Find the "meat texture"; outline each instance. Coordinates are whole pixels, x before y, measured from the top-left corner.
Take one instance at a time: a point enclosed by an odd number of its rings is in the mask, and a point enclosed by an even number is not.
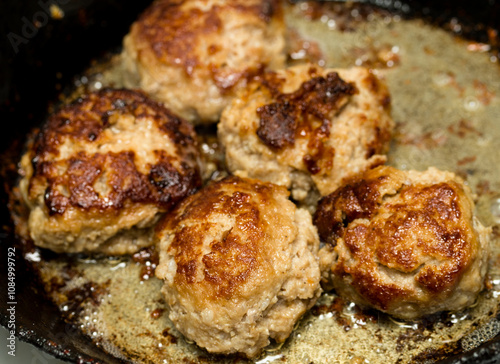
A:
[[[318,258],[319,239],[310,214],[307,210],[297,208],[288,198],[288,192],[285,188],[256,180],[227,177],[222,180],[210,184],[196,194],[184,200],[175,210],[160,221],[156,234],[160,253],[160,261],[156,271],[156,276],[164,281],[163,292],[169,307],[169,317],[180,332],[210,352],[223,354],[242,353],[249,357],[255,357],[272,339],[282,343],[290,334],[297,321],[315,302],[320,294],[320,274]]]
[[[285,29],[281,0],[157,0],[132,24],[129,34],[124,38],[123,64],[135,81],[130,86],[139,87],[155,98],[163,102],[176,113],[193,123],[212,123],[218,121],[222,110],[234,96],[235,91],[246,84],[247,79],[267,68],[283,68],[285,63]]]
[[[218,134],[225,151],[226,162],[229,170],[235,174],[272,182],[289,188],[295,201],[304,201],[314,193],[324,196],[338,188],[344,179],[385,162],[386,158],[384,154],[388,149],[394,122],[390,116],[390,98],[385,84],[369,70],[364,68],[340,69],[325,69],[306,64],[275,72],[268,72],[251,84],[224,110],[218,129]]]
[[[334,287],[337,293],[365,307],[372,307],[399,318],[414,319],[438,312],[460,310],[474,303],[483,286],[488,264],[490,229],[484,227],[474,215],[474,205],[469,188],[453,173],[441,171],[431,167],[426,171],[401,171],[391,167],[380,166],[350,181],[344,186],[320,201],[314,218],[314,222],[325,245],[320,252],[325,287]]]
[[[199,158],[195,132],[191,125],[142,93],[137,91],[105,89],[101,91],[84,95],[73,103],[63,107],[50,116],[22,158],[20,188],[24,199],[30,210],[28,221],[29,231],[36,245],[58,252],[99,252],[109,254],[128,254],[152,244],[153,227],[160,217],[182,199],[196,191],[201,185]]]

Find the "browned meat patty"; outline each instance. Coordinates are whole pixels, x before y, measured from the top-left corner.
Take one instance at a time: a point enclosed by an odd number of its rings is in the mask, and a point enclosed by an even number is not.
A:
[[[454,174],[431,168],[424,172],[412,171],[402,171],[389,167],[382,166],[369,171],[351,181],[320,201],[314,220],[321,238],[326,244],[320,253],[322,266],[327,284],[333,286],[339,294],[363,306],[369,306],[403,319],[413,319],[437,312],[460,310],[474,303],[483,286],[488,262],[490,229],[483,227],[474,214],[474,204],[468,187]]]
[[[181,1],[157,0],[147,9],[132,26],[130,32],[124,39],[123,59],[125,66],[136,81],[132,86],[141,88],[155,98],[163,102],[173,111],[192,122],[199,123],[212,123],[218,121],[222,110],[234,95],[234,91],[243,86],[248,78],[260,72],[265,68],[283,68],[285,63],[285,29],[281,0],[187,0]]]
[[[310,214],[307,210],[297,208],[288,198],[288,192],[285,188],[256,180],[228,177],[218,182],[214,182],[180,203],[176,209],[159,222],[157,232],[160,261],[155,274],[165,282],[162,290],[169,307],[169,317],[179,331],[202,347],[213,353],[242,353],[249,357],[255,357],[273,339],[281,343],[288,337],[297,321],[316,301],[320,293],[320,274],[318,258],[319,239]]]
[[[393,126],[389,111],[390,98],[386,87],[372,72],[364,68],[340,69],[325,69],[306,64],[275,72],[269,72],[250,85],[224,111],[218,126],[218,135],[224,148],[228,169],[235,174],[272,182],[289,188],[295,201],[305,201],[313,191],[319,191],[319,195],[327,195],[339,187],[343,179],[385,162],[386,158],[384,154],[388,148]]]
[[[51,115],[22,158],[21,167],[23,176],[20,185],[24,199],[30,209],[29,226],[30,233],[36,245],[59,252],[100,252],[108,254],[127,254],[152,244],[152,228],[162,214],[169,210],[178,202],[201,186],[196,136],[192,126],[140,92],[107,89],[102,91],[88,94]]]

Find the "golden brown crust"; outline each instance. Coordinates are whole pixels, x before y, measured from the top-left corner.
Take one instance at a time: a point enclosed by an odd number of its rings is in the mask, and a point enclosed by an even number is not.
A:
[[[138,91],[118,90],[107,89],[83,96],[74,103],[61,109],[50,117],[38,136],[33,147],[36,154],[33,160],[33,178],[30,185],[41,183],[46,185],[45,201],[49,214],[63,214],[69,206],[83,210],[120,210],[128,200],[133,203],[152,203],[166,210],[185,196],[195,191],[201,184],[199,172],[191,166],[181,162],[178,169],[173,166],[171,156],[162,150],[155,151],[157,162],[151,166],[148,174],[141,173],[135,164],[135,151],[128,151],[88,154],[83,149],[66,159],[60,159],[60,147],[69,138],[73,144],[94,144],[105,143],[103,131],[113,127],[113,121],[120,117],[149,118],[155,121],[157,129],[166,134],[177,146],[177,153],[187,159],[193,159],[195,140],[194,130],[190,125]],[[106,199],[102,199],[95,186],[103,177],[106,170],[106,188],[109,192]],[[29,194],[32,199],[36,198],[37,188],[29,188]],[[61,173],[61,169],[65,169],[65,173]]]
[[[169,317],[180,332],[210,352],[227,354],[242,353],[249,357],[256,357],[272,338],[277,342],[283,342],[290,334],[296,322],[316,301],[320,293],[320,273],[318,257],[319,239],[310,214],[306,209],[299,209],[289,200],[286,188],[257,180],[231,176],[213,182],[182,202],[158,223],[155,234],[159,254],[159,264],[155,271],[156,276],[164,281],[162,290],[169,308]]]
[[[150,100],[142,91],[106,89],[85,95],[71,104],[62,107],[49,118],[21,161],[22,178],[20,184],[23,197],[30,210],[28,225],[35,244],[59,252],[102,252],[108,254],[129,254],[152,244],[152,230],[159,217],[188,195],[196,191],[201,185],[199,154],[194,128],[186,121],[176,116],[160,104]]]
[[[265,232],[266,223],[259,212],[259,206],[287,193],[280,187],[235,177],[231,177],[210,185],[203,190],[204,198],[191,197],[182,202],[175,212],[166,217],[158,226],[158,230],[165,229],[176,232],[169,250],[174,257],[177,265],[177,274],[174,280],[178,286],[186,286],[196,282],[198,266],[203,266],[204,285],[209,286],[206,291],[213,294],[212,299],[231,297],[237,288],[245,284],[250,275],[257,271],[262,269],[262,243]],[[207,233],[214,224],[210,222],[210,217],[222,214],[234,218],[234,223],[230,230],[225,231],[220,241],[213,242],[210,253],[204,254],[202,247],[206,244],[203,240]],[[193,225],[183,225],[182,221],[206,221],[205,223]],[[252,197],[253,194],[258,194],[258,198]]]
[[[369,70],[357,67],[349,69],[326,69],[310,64],[303,64],[274,72],[268,72],[254,79],[223,112],[218,127],[218,135],[224,147],[228,168],[232,173],[272,182],[290,188],[293,199],[303,202],[318,193],[324,196],[334,191],[344,179],[367,169],[382,164],[385,160],[394,124],[390,116],[390,98],[386,85]]]
[[[423,307],[430,302],[451,295],[478,256],[483,256],[480,245],[478,234],[474,229],[472,201],[463,184],[452,175],[441,179],[436,171],[428,173],[436,175],[426,179],[388,167],[379,167],[349,181],[346,185],[320,201],[314,218],[314,222],[323,241],[334,246],[339,255],[332,267],[332,275],[341,281],[346,279],[366,303],[379,309],[390,312],[402,302],[419,302]],[[425,292],[426,298],[418,297],[420,291]],[[401,278],[386,279],[384,275]]]
[[[127,87],[138,87],[166,105],[177,114],[194,124],[218,122],[222,111],[239,90],[252,78],[266,69],[279,69],[285,66],[285,26],[281,0],[275,0],[157,0],[151,4],[132,25],[128,34],[124,37],[121,58],[122,64],[128,75],[125,82]]]
[[[282,11],[279,0],[253,1],[214,2],[213,6],[203,10],[204,5],[202,1],[196,6],[191,6],[190,2],[185,0],[166,0],[153,2],[133,25],[131,31],[134,35],[137,43],[148,44],[158,60],[165,64],[183,68],[187,75],[191,75],[196,68],[205,66],[207,60],[205,56],[212,57],[221,51],[221,45],[216,43],[200,44],[223,30],[224,19],[220,18],[222,7],[227,11],[235,11],[241,15],[255,17],[269,23],[272,18],[279,17]],[[263,65],[254,66],[253,69],[240,70],[229,79],[226,74],[227,72],[221,64],[210,64],[209,67],[216,85],[222,90],[230,89],[242,78],[249,77],[260,72]],[[199,52],[203,48],[205,52]]]
[[[352,222],[357,219],[369,219],[373,217],[382,203],[381,185],[390,179],[383,172],[375,176],[376,171],[381,171],[381,167],[371,172],[371,178],[364,178],[357,176],[350,180],[346,181],[344,186],[338,189],[334,192],[322,198],[319,203],[314,216],[314,222],[317,227],[322,241],[335,245],[335,242],[345,234],[346,227]]]
[[[357,92],[355,85],[342,80],[336,72],[330,72],[325,75],[316,75],[316,70],[312,67],[309,71],[311,78],[301,84],[297,90],[291,93],[283,93],[279,91],[281,81],[277,83],[275,75],[269,73],[263,76],[263,85],[268,88],[272,96],[273,102],[260,107],[256,111],[259,116],[259,126],[256,133],[263,142],[269,147],[279,149],[294,145],[296,138],[308,138],[308,153],[302,158],[309,172],[314,175],[321,170],[321,166],[331,168],[332,164],[321,160],[331,161],[334,151],[332,147],[326,147],[325,142],[330,135],[332,113],[337,111],[348,102],[349,96]]]
[[[339,112],[344,106],[350,102],[350,96],[360,93],[354,82],[346,82],[335,71],[326,73],[314,67],[310,67],[308,71],[310,79],[304,81],[297,90],[289,93],[283,92],[282,87],[286,80],[275,72],[268,72],[255,79],[262,87],[268,90],[271,102],[256,109],[259,119],[259,125],[256,132],[261,141],[269,147],[275,149],[293,148],[296,139],[307,138],[307,153],[303,157],[303,162],[310,174],[317,174],[323,169],[327,171],[333,167],[332,160],[335,154],[335,148],[328,143],[331,132],[333,116]],[[378,102],[388,114],[390,110],[390,96],[386,86],[376,77],[370,73],[360,80],[360,84],[378,98]],[[386,152],[391,135],[390,128],[375,127],[374,130],[375,136],[366,147],[366,158]]]

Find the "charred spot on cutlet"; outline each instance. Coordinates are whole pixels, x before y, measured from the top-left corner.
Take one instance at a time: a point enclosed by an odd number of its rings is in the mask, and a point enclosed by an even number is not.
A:
[[[324,146],[324,142],[330,135],[331,121],[331,113],[339,110],[349,101],[349,97],[359,92],[353,83],[343,81],[336,72],[331,72],[323,76],[316,76],[307,81],[302,83],[299,89],[291,93],[283,93],[279,92],[280,80],[274,74],[270,73],[267,79],[263,83],[276,101],[260,107],[256,110],[259,117],[259,126],[257,130],[257,135],[264,144],[273,149],[283,149],[295,144],[296,139],[309,136],[308,151],[303,160],[310,173],[317,174],[323,168],[332,168],[323,160],[330,160],[335,152],[333,148]],[[310,72],[315,73],[314,68]]]
[[[273,148],[281,149],[288,145],[293,145],[295,142],[295,137],[297,125],[297,120],[295,116],[295,108],[287,102],[280,103],[278,102],[265,105],[257,109],[257,113],[260,118],[259,128],[257,130],[257,134],[262,141],[267,145]]]
[[[98,92],[85,95],[50,116],[37,138],[34,147],[36,154],[32,164],[34,169],[33,180],[47,180],[47,185],[44,196],[45,203],[50,215],[63,214],[70,206],[85,210],[117,210],[123,208],[126,201],[155,204],[164,208],[170,208],[182,198],[198,189],[202,184],[199,172],[181,162],[179,167],[174,167],[174,161],[163,151],[157,151],[158,162],[152,166],[148,175],[141,173],[135,163],[136,154],[132,151],[112,152],[91,154],[81,151],[66,160],[52,159],[49,155],[59,156],[61,147],[67,138],[97,145],[104,130],[111,128],[119,116],[130,116],[137,119],[150,118],[156,123],[159,129],[170,137],[177,146],[185,147],[186,157],[195,158],[189,148],[197,143],[194,128],[140,91],[104,89]],[[101,198],[101,192],[106,192],[106,199]]]

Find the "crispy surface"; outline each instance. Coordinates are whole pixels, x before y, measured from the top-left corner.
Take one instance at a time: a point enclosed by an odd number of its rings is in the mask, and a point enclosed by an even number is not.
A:
[[[138,75],[140,87],[169,106],[177,113],[194,122],[214,122],[218,120],[221,111],[231,98],[234,90],[246,83],[247,79],[268,67],[279,68],[284,66],[284,26],[281,2],[276,0],[227,1],[217,0],[200,0],[182,1],[160,0],[154,2],[137,20],[124,40],[124,59],[132,73]]]
[[[192,193],[201,185],[195,136],[192,126],[140,92],[125,90],[106,90],[85,95],[72,104],[64,107],[50,116],[22,160],[23,179],[21,185],[25,200],[31,208],[29,223],[31,234],[36,244],[58,251],[74,252],[85,251],[102,251],[120,254],[136,250],[143,244],[150,245],[149,237],[135,247],[131,241],[144,233],[149,236],[151,227],[161,214],[170,209],[183,198]],[[131,234],[128,245],[125,234],[129,229]],[[120,235],[115,244],[108,240]]]
[[[299,89],[291,93],[282,93],[277,90],[281,82],[271,74],[263,78],[263,82],[271,92],[272,96],[277,101],[258,108],[257,113],[259,117],[259,126],[256,133],[263,143],[272,148],[282,149],[288,146],[294,146],[296,138],[307,136],[310,140],[310,150],[320,143],[322,137],[330,136],[330,122],[329,117],[348,102],[348,97],[356,93],[358,89],[351,83],[347,83],[339,77],[338,73],[330,72],[323,77],[311,73],[311,79],[302,83]],[[321,160],[325,151],[321,149],[304,157],[309,171],[314,174],[319,172],[320,168],[317,162]]]
[[[361,304],[371,306],[401,318],[414,318],[445,310],[458,310],[472,304],[483,286],[487,265],[489,233],[473,216],[474,205],[468,189],[457,177],[450,173],[431,168],[425,172],[403,172],[390,167],[378,167],[356,178],[320,201],[314,220],[322,240],[327,243],[322,252],[323,263],[333,286],[338,292]],[[332,259],[330,268],[327,263],[326,257]]]
[[[160,252],[160,263],[156,270],[157,277],[165,281],[163,291],[170,308],[169,316],[179,331],[202,347],[212,352],[227,353],[241,352],[251,357],[259,353],[262,348],[269,344],[269,337],[283,342],[292,330],[295,323],[318,298],[320,291],[319,283],[320,275],[317,255],[319,240],[310,215],[306,210],[298,209],[287,199],[288,193],[285,188],[254,180],[229,177],[221,181],[212,183],[196,194],[184,200],[175,210],[160,221],[157,230]]]
[[[344,70],[324,69],[310,65],[300,65],[281,71],[267,73],[251,84],[224,110],[218,129],[218,135],[225,148],[226,159],[229,170],[236,174],[269,181],[289,188],[294,199],[303,202],[313,190],[318,190],[321,196],[333,192],[345,178],[384,162],[394,123],[390,117],[390,99],[386,86],[366,68],[356,68]]]

